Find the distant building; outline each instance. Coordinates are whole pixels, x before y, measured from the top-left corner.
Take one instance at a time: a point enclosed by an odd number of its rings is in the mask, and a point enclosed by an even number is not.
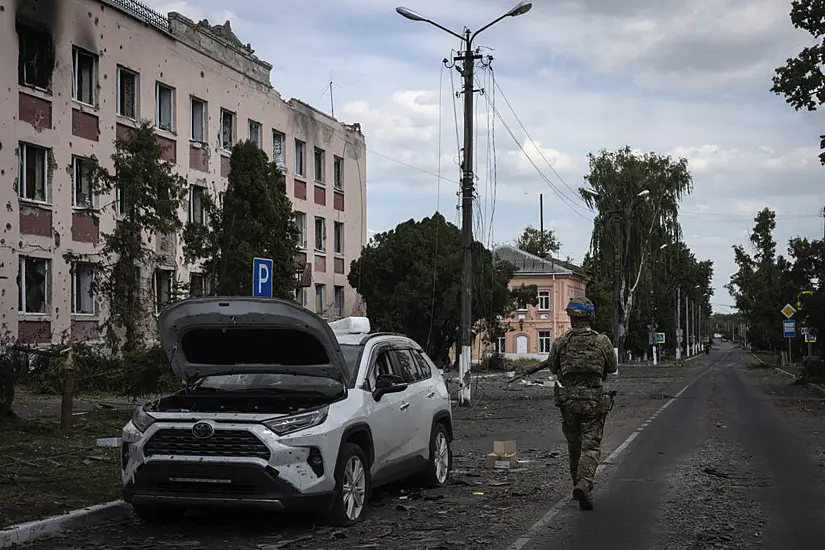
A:
[[[538,293],[538,305],[517,310],[510,316],[500,321],[507,331],[487,352],[498,351],[513,359],[546,358],[556,337],[570,329],[570,321],[564,309],[571,298],[585,296],[587,279],[580,268],[567,262],[553,259],[543,259],[511,246],[500,246],[493,251],[497,259],[511,263],[516,267],[516,272],[509,285],[511,289],[524,286],[536,285]],[[482,338],[476,338],[473,361],[479,361],[482,357]]]
[[[0,331],[31,343],[52,342],[69,333],[74,340],[96,339],[106,308],[89,292],[96,265],[65,260],[72,253],[87,256],[98,250],[101,233],[112,231],[122,202],[122,196],[93,196],[87,174],[92,154],[110,169],[114,141],[146,118],[154,123],[158,142],[165,147],[165,156],[189,182],[189,203],[181,218],[203,221],[202,194],[226,189],[231,146],[240,140],[253,140],[283,168],[301,232],[302,251],[297,260],[306,264],[296,300],[332,319],[360,311],[360,300],[346,280],[350,262],[358,257],[366,239],[366,181],[365,140],[358,124],[346,125],[298,100],[284,101],[270,83],[271,65],[257,58],[233,33],[228,23],[218,26],[194,22],[175,12],[165,17],[132,0],[6,1],[0,22],[0,78],[4,84],[0,96],[0,203],[3,209],[0,260]],[[161,262],[142,271],[143,289],[152,293],[159,309],[168,300],[175,280],[191,284],[193,294],[205,292],[205,279],[194,266],[185,265],[180,241],[174,236],[155,239]],[[90,206],[98,210],[95,218],[80,210]]]

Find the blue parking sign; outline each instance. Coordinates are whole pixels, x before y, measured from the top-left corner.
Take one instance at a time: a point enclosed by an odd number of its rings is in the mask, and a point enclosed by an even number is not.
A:
[[[783,323],[783,330],[784,338],[794,338],[796,335],[796,326],[794,320],[784,320]]]
[[[273,291],[272,279],[273,259],[253,258],[253,272],[252,276],[253,288],[253,297],[272,297]]]

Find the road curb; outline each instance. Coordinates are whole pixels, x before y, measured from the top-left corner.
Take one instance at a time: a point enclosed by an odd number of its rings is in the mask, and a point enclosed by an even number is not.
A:
[[[805,386],[812,389],[817,393],[825,397],[825,388],[816,384],[809,383],[805,383]],[[774,367],[774,370],[778,372],[786,375],[796,379],[796,375],[793,374],[783,369],[778,367]],[[764,361],[757,356],[751,352],[754,358],[763,366],[767,366]]]
[[[122,500],[118,500],[107,503],[88,507],[68,512],[68,513],[16,525],[0,530],[0,548],[8,548],[18,545],[52,537],[64,531],[80,528],[104,521],[126,517],[131,513],[130,507]]]

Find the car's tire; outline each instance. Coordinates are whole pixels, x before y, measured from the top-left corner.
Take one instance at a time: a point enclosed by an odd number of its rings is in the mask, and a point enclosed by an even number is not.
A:
[[[448,430],[441,422],[434,423],[431,433],[429,448],[429,458],[427,468],[422,475],[422,481],[425,486],[429,488],[436,488],[445,486],[449,481],[452,468],[453,457]]]
[[[142,504],[140,505],[133,505],[133,509],[136,516],[143,522],[153,524],[160,524],[173,522],[181,520],[187,511],[183,508],[164,506],[154,506]]]
[[[332,503],[326,514],[327,523],[340,527],[352,525],[362,520],[367,510],[367,505],[371,492],[371,481],[369,467],[364,451],[356,444],[344,442],[341,447],[335,469],[335,486]]]

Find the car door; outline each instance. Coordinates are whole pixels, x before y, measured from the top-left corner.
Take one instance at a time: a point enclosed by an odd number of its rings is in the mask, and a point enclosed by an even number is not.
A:
[[[399,346],[393,350],[393,355],[405,379],[409,385],[406,391],[409,415],[406,419],[407,423],[404,427],[408,437],[403,453],[404,458],[411,458],[415,456],[424,454],[429,455],[429,442],[432,420],[432,415],[427,404],[428,399],[426,396],[430,388],[427,381],[412,354],[416,352],[412,348],[405,346]]]
[[[410,411],[409,397],[406,391],[382,395],[381,401],[373,402],[370,408],[369,421],[372,432],[375,456],[375,468],[373,473],[402,459],[407,442],[408,434],[403,427],[409,423]],[[393,374],[397,376],[403,376],[392,357],[392,349],[387,346],[380,346],[373,352],[366,382],[370,391],[374,391],[376,378],[380,374]]]

